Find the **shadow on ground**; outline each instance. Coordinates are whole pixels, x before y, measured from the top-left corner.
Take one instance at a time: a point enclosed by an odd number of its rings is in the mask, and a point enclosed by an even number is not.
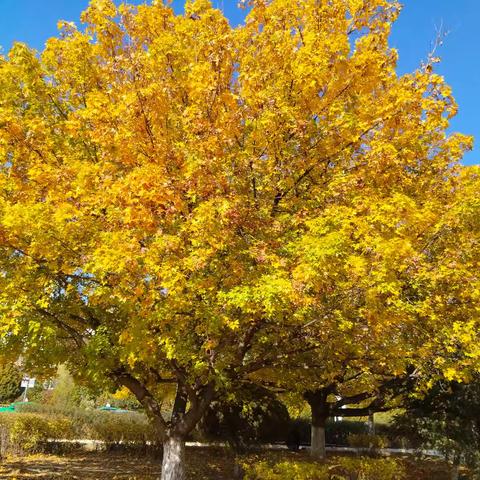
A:
[[[73,453],[61,456],[53,455],[33,455],[23,458],[7,458],[2,460],[0,467],[0,479],[19,480],[116,480],[157,480],[160,475],[161,460],[150,457],[140,456],[133,456],[123,453],[92,452],[90,453]],[[188,478],[199,480],[232,480],[234,460],[233,455],[220,449],[195,449],[187,452],[188,459],[187,468]]]

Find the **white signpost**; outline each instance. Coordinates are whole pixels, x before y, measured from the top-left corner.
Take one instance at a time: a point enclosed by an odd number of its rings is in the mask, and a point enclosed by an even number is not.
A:
[[[27,399],[27,394],[28,388],[33,388],[35,385],[35,378],[28,377],[24,377],[21,382],[21,387],[25,389],[23,393],[23,397],[22,401],[25,402],[29,399]]]

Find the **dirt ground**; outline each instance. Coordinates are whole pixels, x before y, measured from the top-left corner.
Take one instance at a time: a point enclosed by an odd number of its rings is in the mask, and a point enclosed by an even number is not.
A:
[[[155,480],[159,478],[160,470],[160,459],[118,453],[96,452],[84,453],[77,452],[66,455],[34,455],[23,458],[6,458],[2,460],[0,467],[0,479],[17,480],[124,480]],[[215,448],[193,448],[187,450],[188,480],[232,480],[234,476],[234,456],[229,450]],[[445,464],[438,461],[415,461],[408,459],[406,463],[408,475],[408,480],[448,480],[449,476]],[[242,456],[241,461],[254,462],[263,459],[278,460],[299,459],[306,453],[278,452],[269,452]]]

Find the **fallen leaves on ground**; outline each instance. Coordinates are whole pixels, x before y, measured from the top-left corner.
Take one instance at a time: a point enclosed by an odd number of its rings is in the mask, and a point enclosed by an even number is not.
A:
[[[120,480],[155,480],[160,477],[161,459],[150,456],[141,456],[115,452],[81,452],[64,455],[32,455],[24,458],[12,457],[3,459],[0,469],[0,479],[11,480]],[[187,450],[187,471],[189,480],[232,480],[234,476],[235,455],[232,451],[224,449],[212,448],[193,448]],[[409,458],[405,460],[407,467],[408,480],[449,480],[448,468],[444,462],[437,460],[418,460]],[[306,457],[306,452],[269,451],[242,455],[241,461],[255,462],[267,459],[272,461],[299,460]]]

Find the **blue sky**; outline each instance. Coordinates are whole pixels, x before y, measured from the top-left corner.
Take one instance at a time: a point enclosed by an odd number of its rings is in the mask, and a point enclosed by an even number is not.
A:
[[[391,39],[391,45],[399,50],[400,57],[398,69],[400,73],[413,70],[422,60],[426,58],[436,36],[436,31],[441,25],[449,33],[438,53],[443,62],[437,66],[437,71],[446,77],[447,81],[451,86],[460,108],[458,116],[452,121],[452,130],[472,135],[477,139],[474,151],[465,156],[464,164],[480,163],[480,122],[477,118],[480,111],[480,43],[478,39],[478,20],[480,16],[480,0],[403,0],[404,8],[394,28]],[[56,33],[56,25],[58,20],[78,21],[80,13],[88,4],[88,0],[0,0],[0,45],[7,51],[15,39],[24,42],[35,48],[41,49],[46,39]],[[242,21],[242,12],[236,8],[236,0],[213,0],[216,5],[223,7],[231,22],[236,24]],[[174,7],[180,11],[184,0],[173,0]],[[139,0],[130,3],[141,3]]]

